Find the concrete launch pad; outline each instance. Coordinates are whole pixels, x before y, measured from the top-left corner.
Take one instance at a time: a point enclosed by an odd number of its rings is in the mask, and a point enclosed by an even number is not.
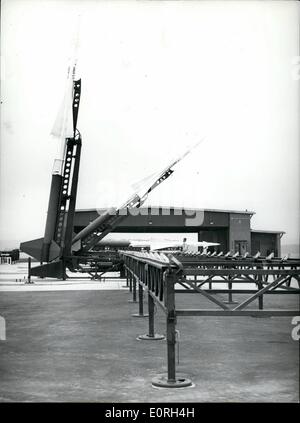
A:
[[[187,317],[178,319],[177,327],[180,333],[178,375],[192,379],[194,386],[187,388],[175,389],[154,388],[151,384],[152,378],[166,373],[166,341],[149,342],[136,340],[137,336],[147,332],[147,318],[137,319],[131,316],[138,308],[137,304],[127,303],[130,296],[126,288],[109,290],[73,290],[34,292],[0,292],[0,314],[6,319],[6,341],[0,341],[0,402],[20,401],[25,402],[37,401],[139,402],[173,402],[177,401],[208,402],[299,402],[299,342],[294,341],[291,336],[292,327],[290,317],[255,318],[251,317]],[[181,295],[178,301],[184,305],[198,305],[207,300],[199,296]],[[157,333],[165,334],[165,315],[157,308],[155,319]],[[280,295],[266,298],[267,305],[280,308]],[[297,298],[287,298],[288,306],[297,307]]]

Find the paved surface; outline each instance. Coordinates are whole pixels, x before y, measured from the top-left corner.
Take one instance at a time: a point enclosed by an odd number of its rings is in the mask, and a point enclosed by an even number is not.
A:
[[[106,273],[104,278],[100,280],[91,280],[86,276],[70,272],[68,276],[72,277],[66,281],[48,278],[44,279],[33,277],[31,279],[32,283],[28,284],[28,268],[26,263],[16,263],[18,264],[10,265],[2,264],[0,267],[0,293],[3,292],[19,291],[23,292],[40,291],[44,292],[49,291],[83,290],[107,290],[122,289],[127,281],[117,278],[118,273]],[[32,264],[35,266],[38,264],[34,263]]]
[[[132,313],[137,311],[137,305],[128,303],[129,293],[125,288],[118,290],[74,290],[35,292],[0,292],[0,313],[6,320],[7,330],[6,341],[0,341],[0,401],[53,401],[144,402],[153,401],[232,402],[261,402],[270,401],[299,402],[299,344],[291,339],[291,318],[244,318],[187,317],[178,319],[177,327],[180,332],[180,363],[178,367],[178,374],[191,378],[195,387],[182,389],[154,389],[151,384],[152,377],[166,373],[166,341],[137,341],[136,336],[147,332],[147,318],[132,318]],[[279,306],[281,301],[294,308],[298,305],[296,299],[289,296],[269,296],[265,301],[266,307]],[[194,308],[207,302],[198,295],[181,295],[177,302],[179,307],[188,306]],[[165,317],[159,308],[156,315],[156,332],[165,333]]]

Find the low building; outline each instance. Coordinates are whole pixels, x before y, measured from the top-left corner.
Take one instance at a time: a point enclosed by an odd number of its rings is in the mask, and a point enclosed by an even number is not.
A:
[[[254,254],[259,251],[263,255],[267,255],[273,252],[277,257],[281,255],[281,238],[284,232],[266,231],[260,231],[251,229],[251,218],[255,213],[251,211],[217,210],[213,209],[197,209],[172,207],[172,208],[151,206],[129,211],[124,211],[125,216],[121,223],[112,232],[125,233],[197,233],[199,241],[215,242],[220,244],[218,250],[227,251],[238,252],[242,255],[247,252]],[[75,214],[74,227],[76,234],[97,217],[105,211],[105,209],[86,209],[82,210],[77,210]]]

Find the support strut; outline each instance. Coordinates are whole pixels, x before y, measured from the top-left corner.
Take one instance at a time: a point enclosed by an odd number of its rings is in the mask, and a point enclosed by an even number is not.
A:
[[[149,329],[148,334],[145,334],[138,336],[137,340],[164,340],[166,336],[159,334],[155,333],[154,326],[154,318],[155,308],[154,301],[151,295],[148,292],[148,305],[149,321],[148,319],[149,325]]]
[[[175,299],[175,276],[171,273],[165,272],[164,279],[164,288],[165,304],[167,308],[167,316],[166,320],[167,326],[167,376],[159,376],[152,379],[152,385],[157,387],[170,388],[182,388],[191,386],[192,384],[191,380],[187,378],[182,377],[176,377],[176,354],[175,350],[176,344],[176,322]]]

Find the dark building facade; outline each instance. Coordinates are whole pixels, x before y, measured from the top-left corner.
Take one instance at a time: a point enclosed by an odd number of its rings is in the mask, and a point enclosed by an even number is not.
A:
[[[124,233],[197,233],[199,241],[215,242],[220,243],[219,250],[237,252],[241,254],[248,252],[254,255],[258,250],[263,255],[267,255],[273,252],[277,257],[281,255],[280,246],[280,242],[283,232],[260,231],[251,230],[251,218],[255,212],[247,211],[217,210],[207,209],[189,209],[158,207],[143,207],[143,208],[131,210],[130,214],[126,214],[123,221],[119,225],[113,232]],[[76,233],[81,230],[97,217],[105,211],[105,209],[88,209],[86,210],[77,210],[75,215],[74,228]]]
[[[281,239],[284,233],[284,232],[265,231],[251,230],[251,251],[261,251],[263,255],[268,255],[273,251],[277,257],[281,256]]]

